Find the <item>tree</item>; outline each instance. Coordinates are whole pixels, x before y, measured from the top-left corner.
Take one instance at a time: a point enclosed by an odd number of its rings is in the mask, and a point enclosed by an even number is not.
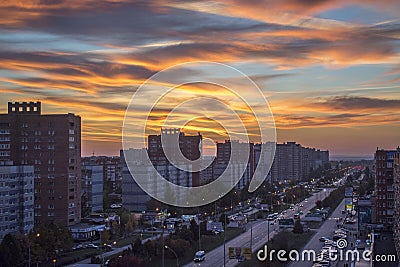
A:
[[[7,267],[11,267],[16,266],[23,264],[23,254],[22,256],[20,245],[18,241],[14,236],[10,234],[6,234],[3,239],[1,244],[0,245],[0,258],[1,266]]]
[[[110,238],[110,236],[109,232],[105,229],[101,232],[100,237],[102,244],[106,243]]]
[[[137,238],[134,243],[132,247],[132,251],[135,256],[137,256],[141,255],[143,251],[143,247],[141,239]]]
[[[316,201],[315,205],[316,203],[316,208],[319,209],[323,208],[322,207],[322,202],[323,201],[320,200]]]
[[[301,220],[296,220],[294,225],[293,232],[294,233],[298,234],[302,234],[304,232],[303,227],[300,221]]]
[[[146,266],[144,262],[140,259],[137,258],[130,255],[126,255],[121,258],[117,258],[116,260],[111,261],[110,266],[111,267],[122,267],[129,266],[142,267]]]
[[[198,235],[199,227],[197,223],[196,223],[194,219],[192,219],[190,223],[190,231],[193,233],[194,239],[195,240],[197,241],[198,239]]]
[[[31,245],[31,255],[32,259],[39,261],[46,261],[48,258],[53,257],[59,252],[64,251],[71,249],[73,242],[72,235],[70,231],[64,226],[59,225],[51,223],[45,225],[37,226],[28,234],[29,242]]]
[[[224,226],[226,221],[227,224],[228,223],[228,219],[226,214],[224,213],[223,212],[220,216],[219,222],[221,222]]]

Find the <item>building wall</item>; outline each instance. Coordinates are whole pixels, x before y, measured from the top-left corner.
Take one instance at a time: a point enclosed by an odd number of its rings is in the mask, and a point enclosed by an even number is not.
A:
[[[34,170],[33,166],[28,166],[0,165],[0,242],[7,233],[15,234],[18,232],[27,233],[33,228],[34,224]],[[0,164],[5,164],[3,160]],[[13,162],[8,162],[9,164]]]
[[[144,157],[147,157],[147,153],[146,149],[130,149],[125,151],[121,150],[120,155],[122,174],[122,201],[123,207],[131,211],[140,212],[146,210],[146,203],[150,200],[150,196],[139,186],[133,178],[127,166],[126,161],[133,161],[132,164],[133,165],[141,166],[145,162]],[[150,168],[148,172],[150,174],[151,170]],[[153,166],[150,167],[153,169]]]
[[[394,161],[394,188],[395,192],[394,213],[394,218],[393,229],[395,245],[396,245],[397,255],[400,256],[400,147],[398,147],[395,154]]]
[[[329,162],[329,151],[321,151],[314,148],[302,147],[301,145],[294,142],[288,142],[276,145],[276,150],[273,164],[270,171],[272,181],[275,182],[294,179],[294,180],[305,179],[307,180],[311,169],[325,168]]]
[[[88,165],[82,164],[82,196],[85,196],[87,200],[87,208],[89,208],[91,213],[103,211],[103,165],[94,165],[95,163],[93,161],[93,165],[89,163]]]
[[[2,156],[0,160],[11,160],[18,165],[33,165],[35,176],[35,224],[41,224],[51,222],[56,222],[65,225],[72,225],[78,223],[81,218],[81,151],[81,118],[72,114],[57,114],[41,115],[41,102],[34,102],[8,103],[8,114],[0,114],[0,132],[8,131],[9,143],[9,156]]]
[[[375,206],[376,219],[378,224],[382,224],[388,229],[392,229],[393,224],[394,206],[394,182],[393,175],[394,159],[395,151],[391,150],[381,150],[377,149],[374,158],[375,180],[376,208]]]

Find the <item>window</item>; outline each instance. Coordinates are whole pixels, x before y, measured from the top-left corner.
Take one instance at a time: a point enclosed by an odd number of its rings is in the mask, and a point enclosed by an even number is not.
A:
[[[69,132],[70,135],[72,135],[76,132],[72,129],[70,129]]]
[[[72,136],[69,137],[69,142],[74,142],[74,137]]]
[[[0,151],[0,156],[3,157],[8,156],[6,157],[10,156],[10,152],[8,151]]]
[[[41,135],[41,131],[40,130],[36,130],[35,133],[36,136],[40,136]]]
[[[0,149],[10,149],[10,144],[0,144]]]
[[[0,130],[0,134],[10,134],[10,131],[9,130],[1,129]]]

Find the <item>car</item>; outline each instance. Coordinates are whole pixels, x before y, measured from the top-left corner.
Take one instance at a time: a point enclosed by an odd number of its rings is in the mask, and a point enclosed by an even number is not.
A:
[[[76,250],[84,248],[83,247],[83,245],[82,244],[78,244],[74,246],[73,245],[72,250]]]
[[[198,251],[195,253],[194,262],[200,262],[205,260],[205,251]]]
[[[303,204],[298,205],[301,207],[303,207]]]
[[[112,246],[108,244],[108,245],[105,246],[105,249],[109,251],[113,250],[113,247]]]
[[[320,242],[324,242],[329,240],[329,238],[325,237],[320,237],[319,240]]]
[[[152,232],[153,231],[157,231],[157,228],[155,227],[148,227],[150,228],[146,228],[146,231]]]
[[[330,261],[326,260],[321,260],[323,261],[317,262],[322,266],[330,266]]]
[[[274,221],[270,221],[269,223],[270,225],[274,225]]]
[[[93,248],[97,249],[100,247],[92,243],[89,244],[88,245],[87,243],[86,248]]]

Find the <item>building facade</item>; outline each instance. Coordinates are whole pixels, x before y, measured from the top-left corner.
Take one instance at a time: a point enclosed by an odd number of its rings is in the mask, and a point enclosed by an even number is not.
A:
[[[103,165],[97,165],[95,161],[90,161],[88,162],[83,162],[82,165],[82,190],[81,188],[82,194],[82,211],[85,211],[85,214],[82,214],[82,217],[91,213],[99,212],[103,211]]]
[[[394,191],[395,189],[394,196],[394,215],[393,228],[394,238],[397,254],[399,258],[400,256],[400,147],[398,147],[395,153],[394,160],[394,167],[393,171],[394,179]]]
[[[168,140],[179,139],[179,147],[181,152],[184,157],[190,161],[198,160],[202,155],[202,136],[199,132],[198,135],[186,135],[178,129],[172,128],[174,129],[162,129],[161,135],[148,135],[148,146],[147,150],[148,154],[150,160],[156,168],[162,170],[166,170],[162,175],[166,179],[174,183],[175,180],[169,180],[169,176],[173,179],[173,175],[169,175],[169,171],[176,172],[175,168],[171,168],[171,164],[167,158],[164,151],[162,144],[162,138],[165,138],[167,146],[173,142]],[[193,172],[189,174],[185,174],[186,178],[190,174],[191,180],[188,186],[200,186],[200,172]],[[174,149],[170,149],[167,147],[165,148],[173,153],[172,158],[176,159],[178,151]]]
[[[134,160],[131,165],[142,166],[145,161],[143,157],[147,157],[147,153],[146,149],[130,149],[128,150],[121,150],[120,155],[122,175],[122,201],[123,207],[131,211],[136,212],[140,212],[146,210],[146,203],[150,200],[150,196],[137,184],[129,170],[126,161],[129,160]],[[148,171],[149,175],[151,172],[152,165]]]
[[[26,234],[33,228],[34,224],[34,167],[26,165],[22,166],[18,166],[12,165],[12,161],[5,162],[1,160],[0,165],[0,242],[7,233],[14,234],[19,232]]]
[[[304,147],[294,142],[286,142],[288,143],[277,144],[274,159],[270,172],[270,176],[273,182],[277,182],[285,180],[307,180],[311,177],[308,177],[312,170],[316,170],[320,168],[326,169],[329,165],[329,151],[323,151],[313,148]]]
[[[1,144],[0,160],[11,160],[17,165],[34,166],[34,186],[35,224],[39,224],[55,222],[64,225],[72,225],[80,222],[81,216],[81,118],[70,113],[66,114],[41,114],[41,102],[18,102],[14,103],[8,102],[8,114],[0,114],[0,131],[2,138]]]
[[[374,156],[375,185],[375,194],[376,198],[375,207],[375,216],[377,224],[381,224],[388,230],[392,230],[394,217],[394,179],[393,175],[395,150],[389,150],[377,149]]]

